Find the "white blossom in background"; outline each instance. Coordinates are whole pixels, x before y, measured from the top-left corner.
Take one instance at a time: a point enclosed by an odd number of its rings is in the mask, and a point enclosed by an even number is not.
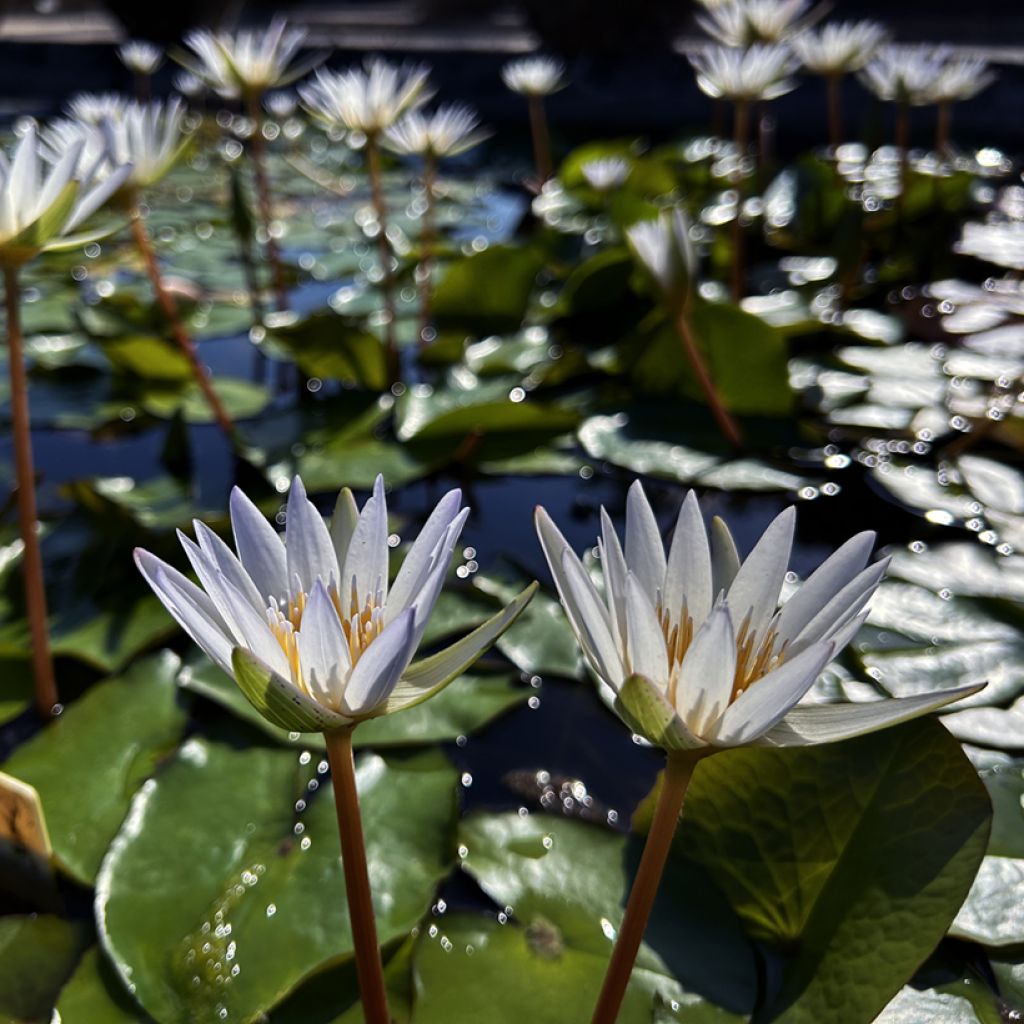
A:
[[[966,101],[979,94],[990,86],[997,78],[986,60],[980,58],[958,57],[951,57],[945,61],[937,78],[927,92],[927,97],[930,102],[939,104]]]
[[[624,545],[603,509],[599,548],[604,577],[604,596],[545,510],[537,508],[537,531],[562,603],[589,667],[614,697],[615,707],[632,729],[665,749],[726,748],[746,745],[795,746],[837,741],[896,724],[957,700],[982,688],[971,685],[912,697],[853,704],[799,704],[823,669],[851,640],[867,617],[867,604],[886,571],[887,560],[868,565],[875,538],[872,532],[859,533],[828,558],[779,609],[778,604],[792,545],[796,509],[788,508],[769,526],[746,559],[742,561],[726,525],[716,518],[710,541],[696,497],[691,491],[682,506],[668,553],[641,485],[635,482],[628,494]]]
[[[298,109],[298,97],[296,93],[290,90],[277,90],[266,95],[264,99],[264,107],[268,113],[279,120],[284,120],[294,116]]]
[[[698,87],[711,98],[745,102],[775,99],[793,90],[798,84],[793,76],[799,67],[799,62],[791,49],[786,45],[757,43],[744,50],[708,44],[695,53],[688,54],[688,58],[696,73]]]
[[[130,41],[119,47],[117,53],[119,58],[126,68],[138,75],[151,75],[161,66],[164,56],[163,50],[155,45],[144,41]]]
[[[363,65],[340,72],[320,69],[314,79],[298,88],[302,101],[313,116],[327,126],[376,136],[395,123],[400,116],[428,101],[434,92],[429,83],[429,68],[424,65],[397,65],[379,58],[370,58]]]
[[[131,171],[130,165],[113,166],[105,176],[99,176],[95,165],[83,169],[80,159],[84,143],[74,141],[54,152],[42,145],[34,127],[29,127],[12,151],[0,150],[0,265],[9,267],[22,265],[40,252],[74,247],[82,243],[82,237],[73,234],[89,217],[103,206],[124,182]]]
[[[175,59],[217,94],[226,99],[258,97],[269,89],[283,87],[302,77],[324,58],[322,54],[314,54],[302,60],[296,59],[306,37],[306,30],[289,28],[284,18],[276,18],[263,30],[241,30],[235,33],[215,32],[203,29],[190,31],[183,39],[192,52],[176,55]]]
[[[116,93],[80,93],[72,97],[65,106],[66,111],[72,118],[85,122],[98,125],[107,118],[120,117],[130,101],[129,97]]]
[[[717,42],[725,46],[745,48],[755,43],[773,43],[787,41],[823,13],[824,8],[812,9],[810,0],[729,0],[706,8],[705,12],[696,16],[700,27]]]
[[[184,70],[179,72],[174,76],[173,83],[175,89],[184,97],[195,100],[202,96],[207,87],[198,77],[190,72]]]
[[[568,83],[565,76],[566,70],[564,63],[557,59],[542,55],[536,55],[512,60],[504,65],[501,72],[503,82],[509,89],[522,95],[539,97],[553,94],[565,88]]]
[[[669,308],[675,311],[685,309],[689,302],[697,272],[697,258],[690,236],[690,222],[684,211],[677,207],[670,211],[664,211],[657,220],[639,222],[629,227],[626,233],[629,246],[638,261],[651,277]]]
[[[135,558],[141,573],[179,624],[220,668],[237,679],[244,693],[267,718],[286,728],[334,729],[406,708],[431,696],[468,667],[513,621],[532,596],[535,584],[477,629],[439,653],[410,665],[442,588],[456,544],[470,510],[461,508],[461,491],[453,490],[442,498],[410,548],[393,582],[389,582],[389,531],[383,479],[378,477],[371,496],[360,511],[350,491],[342,490],[330,525],[324,522],[296,476],[288,498],[286,530],[283,538],[238,487],[233,491],[230,504],[235,550],[199,521],[195,522],[196,543],[179,531],[179,538],[202,587],[146,550],[136,549]]]
[[[627,179],[633,166],[627,159],[619,157],[606,157],[587,161],[581,166],[581,173],[591,188],[599,192],[607,192],[623,184]]]
[[[384,131],[381,142],[385,147],[398,154],[442,158],[455,156],[474,148],[493,133],[480,128],[479,118],[476,112],[467,106],[460,104],[446,104],[428,114],[419,109],[411,110]]]
[[[820,75],[836,75],[860,71],[870,60],[887,39],[887,31],[883,25],[873,21],[863,20],[859,21],[845,21],[826,24],[819,29],[809,29],[799,33],[790,40],[791,46],[807,70]]]
[[[924,44],[911,46],[890,44],[882,47],[861,71],[859,76],[862,83],[882,101],[913,105],[925,105],[931,102],[930,96],[943,71],[948,55],[948,49]]]

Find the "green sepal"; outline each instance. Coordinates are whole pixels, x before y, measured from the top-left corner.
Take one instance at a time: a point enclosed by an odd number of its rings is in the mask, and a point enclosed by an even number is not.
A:
[[[268,668],[250,652],[242,648],[235,648],[232,653],[233,674],[240,690],[258,712],[271,723],[290,732],[323,732],[350,727],[352,720],[319,704]]]
[[[645,676],[634,674],[626,679],[618,691],[614,704],[615,711],[633,732],[668,752],[697,749],[706,745],[690,733],[672,706],[656,686]]]

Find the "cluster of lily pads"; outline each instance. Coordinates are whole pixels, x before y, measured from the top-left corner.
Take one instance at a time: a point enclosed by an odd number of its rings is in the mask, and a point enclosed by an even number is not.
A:
[[[715,40],[691,53],[701,89],[734,105],[734,133],[568,144],[554,114],[570,68],[547,56],[511,61],[501,77],[528,102],[533,168],[484,163],[488,133],[468,106],[432,102],[429,69],[377,59],[337,73],[282,21],[261,32],[191,33],[176,58],[180,99],[148,99],[161,51],[142,43],[121,48],[139,97],[80,95],[51,123],[19,122],[0,168],[0,263],[5,275],[14,496],[1,536],[0,887],[15,911],[0,918],[0,1016],[15,1022],[500,1021],[996,1021],[1024,1011],[1024,811],[1024,619],[1022,430],[1024,205],[1015,159],[993,148],[957,151],[943,113],[934,151],[910,151],[902,112],[895,146],[873,151],[844,137],[835,84],[850,71],[898,110],[967,98],[988,82],[987,69],[944,48],[896,48],[875,24],[828,23],[799,0],[727,0],[698,18]],[[829,81],[830,145],[783,162],[748,145],[752,117],[793,85],[800,64]]]

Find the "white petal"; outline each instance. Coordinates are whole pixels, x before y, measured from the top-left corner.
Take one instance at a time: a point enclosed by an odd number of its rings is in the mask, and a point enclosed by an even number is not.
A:
[[[705,737],[716,746],[728,747],[751,743],[782,719],[806,693],[831,658],[833,649],[831,643],[822,643],[810,647],[767,675],[753,683],[726,711]]]
[[[211,601],[205,594],[178,571],[147,551],[137,548],[134,553],[137,567],[158,597],[178,623],[199,647],[227,674],[231,675],[231,653],[234,645]]]
[[[226,577],[221,573],[212,559],[179,529],[177,536],[203,588],[215,607],[221,619],[226,625],[228,633],[232,636],[235,645],[243,643],[243,633],[240,624],[240,610],[235,608],[234,593],[241,593],[236,590],[230,592],[225,585]]]
[[[839,741],[879,730],[920,716],[980,691],[987,684],[981,683],[909,697],[850,704],[820,704],[794,707],[782,720],[759,739],[758,744],[774,746],[799,746]]]
[[[284,546],[278,533],[254,504],[239,488],[234,487],[230,497],[230,513],[236,549],[240,561],[262,597],[283,598],[290,590],[287,572],[287,564]]]
[[[728,602],[736,628],[742,633],[744,623],[749,620],[746,636],[759,636],[777,609],[779,596],[789,561],[795,523],[795,509],[791,506],[774,519],[740,567],[728,591]]]
[[[449,528],[458,515],[462,497],[460,489],[454,489],[446,494],[438,503],[410,548],[389,591],[386,608],[386,621],[390,621],[415,600],[430,573],[439,545],[446,535]]]
[[[382,598],[386,597],[388,584],[389,560],[387,510],[383,478],[378,476],[375,482],[372,495],[363,506],[347,552],[339,583],[342,608],[347,610],[354,586],[357,600],[361,606],[371,595],[375,595],[380,591]]]
[[[865,568],[875,542],[875,532],[866,530],[847,541],[815,570],[792,597],[782,606],[775,624],[780,643],[796,637],[824,606]]]
[[[535,528],[544,554],[557,590],[563,605],[568,609],[566,602],[567,585],[562,565],[563,552],[572,550],[567,541],[544,508],[537,505],[534,515]]]
[[[740,559],[736,544],[726,523],[718,516],[712,518],[711,527],[712,571],[713,583],[712,592],[715,597],[729,589],[733,582],[740,567]]]
[[[323,581],[318,579],[309,595],[303,614],[301,627],[296,636],[303,681],[312,696],[336,711],[341,708],[345,682],[352,667],[348,645],[338,614]]]
[[[675,705],[677,712],[692,733],[703,738],[721,716],[730,702],[737,664],[734,626],[728,608],[724,602],[719,602],[696,633],[677,673]]]
[[[338,564],[328,528],[316,507],[308,500],[304,486],[300,478],[296,476],[293,481],[288,501],[285,541],[285,548],[287,563],[287,577],[290,585],[297,577],[303,590],[308,593],[317,579],[322,578],[327,584],[338,579]]]
[[[790,642],[789,651],[794,653],[827,636],[859,612],[870,599],[888,569],[889,559],[884,559],[863,570],[833,597]]]
[[[413,606],[415,613],[415,648],[421,640],[430,616],[441,592],[450,564],[453,552],[469,514],[470,509],[466,508],[461,510],[438,543],[433,553],[428,573],[419,590],[412,595]]]
[[[200,547],[221,573],[223,573],[250,602],[257,611],[265,612],[268,605],[266,598],[262,596],[234,553],[230,549],[225,542],[204,523],[194,519],[193,524]]]
[[[346,487],[340,491],[330,523],[330,532],[339,567],[343,567],[352,536],[359,519],[359,511],[351,490]]]
[[[663,607],[675,622],[684,605],[693,622],[695,632],[709,615],[715,595],[712,590],[712,566],[709,542],[696,495],[691,490],[687,495],[680,510],[668,558],[663,589]]]
[[[630,571],[627,581],[626,598],[626,609],[628,644],[628,658],[631,672],[642,675],[653,683],[663,692],[667,690],[669,679],[669,667],[665,639],[654,607],[634,573]]]
[[[272,632],[266,616],[259,613],[247,602],[228,579],[220,576],[220,584],[229,596],[232,611],[242,638],[242,646],[251,652],[271,670],[286,679],[292,679],[291,666],[280,644]]]
[[[415,648],[414,630],[415,626],[414,609],[407,609],[383,630],[366,649],[352,670],[345,688],[343,713],[354,715],[366,714],[388,699],[409,663]]]
[[[617,688],[624,679],[624,668],[621,653],[614,640],[607,611],[596,590],[590,577],[575,554],[567,548],[562,555],[562,574],[565,578],[566,592],[563,598],[563,606],[584,652],[597,675],[613,688]]]
[[[601,526],[602,533],[600,543],[607,606],[617,645],[620,650],[625,650],[627,633],[626,620],[626,584],[628,572],[622,547],[610,518],[602,505],[600,512]]]
[[[633,573],[652,603],[656,600],[665,577],[666,564],[664,547],[653,511],[639,481],[635,481],[629,488],[627,499],[624,554],[629,571]]]
[[[115,169],[102,181],[88,190],[80,193],[71,215],[63,227],[63,233],[69,233],[83,223],[107,201],[127,180],[133,169],[131,164],[125,164]]]

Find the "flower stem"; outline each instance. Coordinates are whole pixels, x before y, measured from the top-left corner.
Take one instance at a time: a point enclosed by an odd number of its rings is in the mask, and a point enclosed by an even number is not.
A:
[[[254,123],[252,134],[250,138],[252,159],[260,214],[266,236],[265,249],[271,268],[276,307],[279,312],[288,309],[287,289],[279,250],[271,229],[273,220],[271,191],[266,168],[266,161],[263,131],[263,120],[258,94],[250,94],[247,99],[249,117]]]
[[[378,225],[378,246],[382,275],[382,299],[385,318],[384,335],[390,375],[394,382],[398,377],[399,361],[395,329],[396,311],[394,297],[394,280],[390,242],[387,235],[388,214],[383,187],[380,148],[376,136],[369,134],[366,141],[367,163],[371,189],[371,197]]]
[[[39,713],[49,718],[58,703],[58,697],[50,648],[43,569],[37,525],[35,478],[31,441],[27,375],[24,362],[23,341],[20,319],[20,290],[17,268],[5,266],[4,275],[12,422],[15,454],[17,489],[17,504],[21,537],[24,546],[23,563],[25,598],[30,631],[36,705]]]
[[[654,815],[612,955],[590,1024],[614,1024],[620,1009],[662,876],[688,788],[695,768],[705,751],[698,750],[673,753],[668,758]]]
[[[702,356],[692,331],[688,315],[685,309],[676,316],[676,328],[685,353],[693,369],[714,418],[722,434],[731,446],[738,449],[743,446],[743,439],[741,430],[724,405]]]
[[[426,335],[430,325],[432,290],[433,251],[435,240],[435,230],[434,215],[435,199],[434,188],[437,170],[437,160],[433,155],[427,154],[424,159],[423,181],[425,204],[421,225],[420,246],[420,318],[418,341],[420,348],[424,347],[427,340]]]
[[[937,112],[935,148],[940,157],[945,157],[949,151],[950,145],[951,104],[948,100],[938,103]]]
[[[551,178],[553,171],[549,132],[543,98],[539,96],[531,95],[527,97],[532,142],[534,153],[536,173],[542,185]]]
[[[744,287],[744,240],[741,221],[744,193],[744,180],[742,162],[747,148],[749,133],[749,105],[747,101],[740,100],[735,103],[734,122],[734,142],[736,162],[736,170],[733,183],[736,194],[736,211],[732,227],[731,295],[734,302],[738,302],[742,298]]]
[[[335,798],[348,903],[363,1013],[366,1024],[390,1024],[388,1005],[370,887],[354,766],[351,729],[341,729],[324,733]]]
[[[843,140],[842,107],[842,76],[838,73],[830,73],[826,77],[829,131],[830,144],[834,154],[841,145]]]
[[[168,323],[173,339],[189,362],[193,375],[219,426],[230,439],[234,432],[234,424],[213,387],[206,369],[199,360],[194,342],[183,324],[175,301],[164,285],[162,275],[142,213],[137,204],[131,208],[130,218],[133,237],[144,262],[156,299]]]
[[[909,166],[910,129],[910,106],[906,101],[897,102],[896,119],[896,146],[899,152],[899,194],[897,198],[897,206],[902,208],[905,190],[907,185]]]

